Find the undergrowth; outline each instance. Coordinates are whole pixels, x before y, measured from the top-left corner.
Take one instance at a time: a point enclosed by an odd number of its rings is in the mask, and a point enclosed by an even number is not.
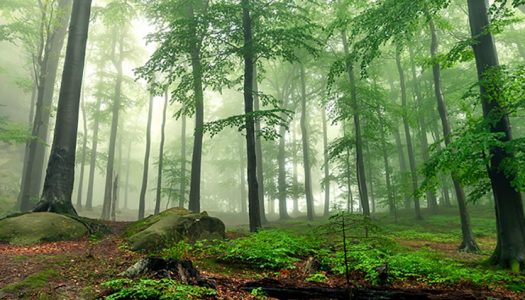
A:
[[[211,298],[218,293],[214,290],[210,288],[186,285],[170,279],[159,279],[161,280],[147,279],[134,280],[128,279],[116,279],[103,283],[103,286],[110,289],[109,295],[105,296],[104,299],[108,300],[129,299],[133,300],[138,299],[178,300],[193,299],[202,299]]]

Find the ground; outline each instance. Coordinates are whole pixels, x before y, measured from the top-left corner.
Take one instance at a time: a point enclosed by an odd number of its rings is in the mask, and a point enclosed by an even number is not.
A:
[[[129,251],[124,245],[121,234],[129,222],[107,222],[114,232],[104,237],[87,237],[78,241],[46,243],[30,246],[0,245],[0,299],[94,299],[104,294],[106,288],[100,285],[104,282],[113,279],[144,255]],[[458,223],[451,209],[442,215],[427,218],[423,221],[415,224],[406,216],[400,216],[403,222],[381,217],[379,221],[386,229],[391,237],[409,253],[423,251],[432,252],[466,267],[483,265],[493,249],[495,242],[492,220],[486,216],[473,218],[474,232],[482,250],[481,254],[458,253]],[[306,257],[293,263],[293,268],[269,269],[254,268],[248,265],[224,262],[216,259],[213,253],[202,251],[188,251],[185,255],[192,260],[203,277],[215,283],[218,299],[250,299],[257,298],[257,293],[241,290],[242,286],[250,282],[271,279],[283,286],[308,287],[345,287],[345,279],[343,275],[323,270],[320,282],[316,282],[305,270]],[[513,277],[508,281],[517,283],[516,288],[500,284],[495,278],[493,283],[487,282],[475,284],[467,280],[454,283],[439,283],[413,278],[392,281],[387,289],[400,289],[413,290],[430,289],[443,296],[439,299],[454,299],[469,295],[475,299],[479,298],[508,299],[525,299],[525,280],[522,275],[508,275]],[[283,222],[272,222],[269,227],[282,228],[299,235],[309,231],[326,220],[310,224],[299,219]],[[351,274],[352,283],[363,288],[372,287],[363,272],[354,270]],[[234,240],[247,235],[245,227],[229,227],[226,238]]]

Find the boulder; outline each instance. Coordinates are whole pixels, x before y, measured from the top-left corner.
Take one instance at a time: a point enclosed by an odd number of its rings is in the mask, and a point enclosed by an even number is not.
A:
[[[154,251],[162,249],[183,240],[191,243],[203,239],[222,239],[225,235],[225,225],[220,219],[208,216],[206,212],[198,214],[194,214],[186,210],[177,209],[177,211],[172,210],[168,213],[164,212],[158,215],[155,222],[143,230],[132,235],[127,239],[132,251]]]
[[[26,245],[44,242],[48,242],[70,240],[77,240],[87,235],[88,229],[81,223],[67,216],[48,212],[38,212],[25,214],[0,220],[0,242],[21,245]]]

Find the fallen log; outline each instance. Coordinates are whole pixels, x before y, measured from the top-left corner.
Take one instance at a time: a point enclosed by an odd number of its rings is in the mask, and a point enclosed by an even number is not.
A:
[[[392,299],[401,300],[428,300],[461,299],[470,300],[490,298],[490,293],[482,291],[466,291],[444,290],[422,289],[396,289],[387,287],[365,288],[349,288],[351,289],[318,286],[300,287],[285,285],[276,280],[268,279],[246,283],[241,289],[248,292],[257,289],[264,293],[266,296],[279,299],[326,299],[349,300],[367,300],[371,299],[386,300]]]

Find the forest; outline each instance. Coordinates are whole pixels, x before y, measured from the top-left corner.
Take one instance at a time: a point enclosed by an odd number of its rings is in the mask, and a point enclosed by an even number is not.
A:
[[[0,299],[514,299],[525,299],[525,219],[523,201],[525,194],[525,0],[0,0]]]

